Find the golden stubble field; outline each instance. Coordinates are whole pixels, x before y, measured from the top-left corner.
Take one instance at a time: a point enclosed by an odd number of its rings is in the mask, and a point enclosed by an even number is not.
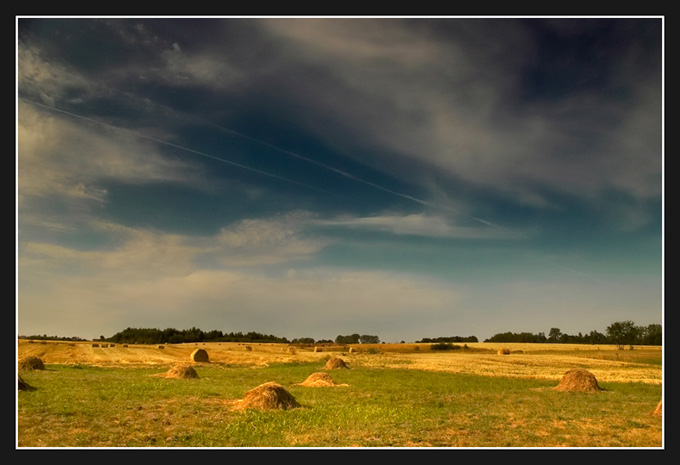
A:
[[[567,370],[578,368],[588,369],[601,382],[637,382],[661,385],[663,380],[662,363],[650,364],[650,360],[661,360],[663,356],[662,348],[657,346],[638,346],[633,350],[618,350],[614,345],[603,345],[492,343],[467,343],[468,350],[431,351],[430,344],[383,344],[352,346],[295,347],[284,344],[205,343],[149,345],[131,345],[83,342],[43,341],[18,340],[16,358],[40,357],[44,364],[79,364],[116,367],[153,366],[167,366],[190,361],[190,354],[198,348],[207,350],[211,363],[259,367],[277,363],[312,362],[339,355],[354,365],[375,368],[394,368],[462,373],[481,375],[559,380]],[[509,354],[502,355],[497,352],[499,348],[509,349]]]

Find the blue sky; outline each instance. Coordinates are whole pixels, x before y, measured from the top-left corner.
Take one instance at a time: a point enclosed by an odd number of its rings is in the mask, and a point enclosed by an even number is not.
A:
[[[253,331],[291,338],[333,339],[339,334],[374,334],[384,342],[413,341],[426,337],[475,335],[481,340],[500,332],[603,332],[612,321],[631,320],[642,326],[663,321],[663,18],[213,18],[86,18],[22,17],[17,19],[17,333],[89,337],[110,336],[128,327]]]

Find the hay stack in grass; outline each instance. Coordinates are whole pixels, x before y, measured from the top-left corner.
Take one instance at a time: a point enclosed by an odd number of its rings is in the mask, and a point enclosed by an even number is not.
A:
[[[248,351],[252,351],[252,347],[248,345],[246,347],[245,345],[245,350]]]
[[[192,361],[197,362],[209,362],[209,357],[207,351],[203,349],[197,349],[192,352],[190,356]]]
[[[336,383],[330,375],[326,373],[322,372],[318,372],[310,375],[301,383],[298,385],[309,387],[331,387],[348,386],[348,384],[342,384]]]
[[[574,369],[566,372],[563,376],[559,384],[555,389],[561,391],[595,392],[603,390],[603,389],[599,387],[596,377],[588,371],[583,369]]]
[[[197,379],[200,377],[194,369],[194,368],[189,365],[180,364],[173,367],[165,373],[154,375],[155,376],[163,377],[168,378],[191,379]]]
[[[31,386],[22,379],[21,376],[18,376],[18,390],[21,391],[31,391],[36,389],[35,387]]]
[[[300,405],[294,397],[282,386],[274,382],[269,382],[258,386],[246,392],[244,398],[237,401],[234,408],[239,409],[283,410],[300,407]]]
[[[510,354],[510,349],[506,348],[499,348],[497,352],[498,355],[505,355]]]
[[[657,406],[653,412],[651,413],[655,416],[661,416],[662,414],[662,400],[660,400]]]
[[[316,353],[318,352],[322,352],[322,349],[320,348],[321,347],[315,346],[313,351]]]
[[[325,366],[325,369],[347,369],[349,368],[346,363],[342,359],[335,357],[328,360]]]
[[[27,357],[19,360],[19,370],[44,370],[45,367],[42,361],[39,357]]]

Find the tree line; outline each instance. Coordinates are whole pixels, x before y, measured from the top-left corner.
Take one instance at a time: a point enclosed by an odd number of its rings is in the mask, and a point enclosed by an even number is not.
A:
[[[298,338],[291,341],[284,337],[254,332],[223,332],[219,330],[204,331],[194,327],[184,330],[172,328],[161,329],[153,328],[128,328],[108,338],[101,336],[99,340],[118,343],[160,344],[167,343],[224,342],[318,344],[322,343],[351,344],[379,344],[381,339],[376,335],[361,335],[357,333],[349,335],[339,335],[333,340],[318,340],[308,337]],[[640,327],[630,320],[611,323],[604,334],[597,331],[591,331],[586,334],[571,335],[564,333],[558,328],[551,328],[547,335],[542,332],[536,334],[528,332],[508,332],[498,333],[483,342],[554,343],[595,344],[615,344],[620,348],[637,345],[662,345],[662,327],[659,323]],[[476,336],[445,336],[417,340],[416,343],[444,344],[478,342]],[[43,335],[21,336],[18,338],[61,340],[85,340],[77,337],[68,338]]]
[[[658,324],[651,324],[647,326],[639,326],[629,320],[611,323],[607,328],[605,334],[595,331],[591,331],[586,334],[571,335],[564,333],[558,328],[551,328],[547,336],[543,331],[536,334],[525,332],[517,333],[509,332],[499,333],[485,340],[485,342],[512,342],[535,343],[564,343],[587,344],[615,344],[620,348],[637,345],[662,345],[662,326]]]
[[[218,342],[239,342],[262,343],[288,343],[286,338],[254,332],[235,332],[225,333],[219,330],[204,331],[194,327],[186,330],[180,330],[173,328],[167,328],[163,330],[152,328],[128,328],[115,334],[109,338],[100,337],[108,342],[121,343],[156,344],[169,343]]]

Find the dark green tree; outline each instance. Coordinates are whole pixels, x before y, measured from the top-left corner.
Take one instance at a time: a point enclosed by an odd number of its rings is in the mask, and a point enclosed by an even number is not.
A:
[[[616,344],[619,349],[623,349],[626,344],[632,349],[640,333],[640,329],[630,320],[625,320],[627,321],[615,322],[606,328],[607,337],[609,338],[612,343]]]
[[[548,340],[551,342],[559,342],[562,335],[562,331],[558,328],[551,328],[548,335]]]

